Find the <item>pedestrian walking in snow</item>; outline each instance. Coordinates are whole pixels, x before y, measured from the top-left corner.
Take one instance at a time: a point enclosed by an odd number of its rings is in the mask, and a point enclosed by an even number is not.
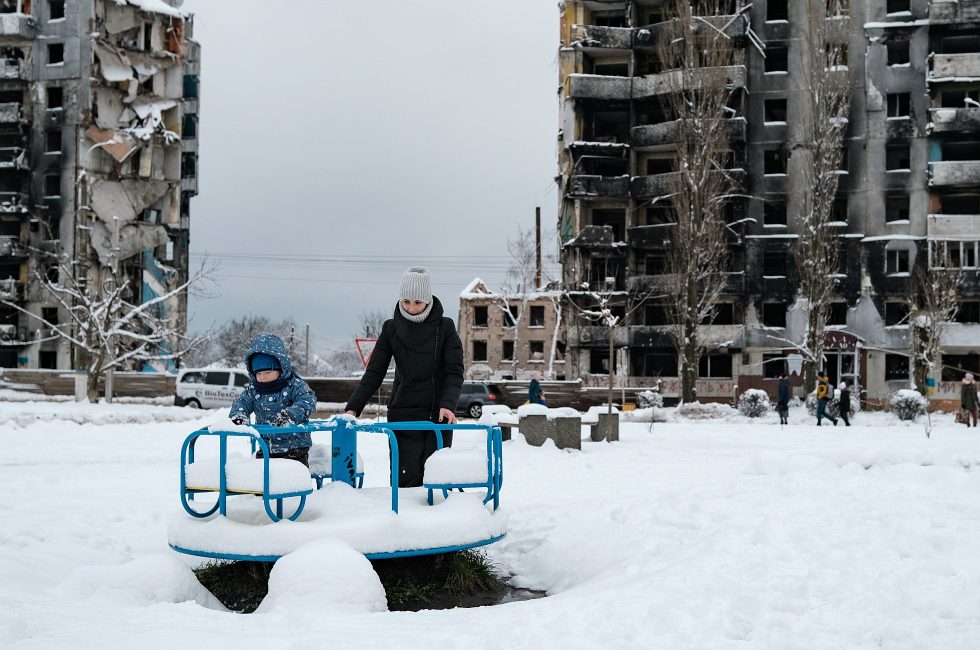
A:
[[[391,360],[395,359],[395,377],[388,409],[388,422],[425,421],[436,423],[456,423],[455,411],[463,382],[463,356],[462,345],[452,319],[445,317],[440,301],[432,295],[430,274],[424,268],[412,267],[405,271],[401,279],[400,296],[392,317],[384,323],[365,372],[345,408],[348,415],[359,416],[367,402],[382,383]],[[396,431],[399,461],[399,487],[421,487],[425,462],[436,449],[436,434],[431,431]],[[444,446],[452,446],[452,432],[443,432]]]
[[[973,373],[966,373],[962,381],[961,390],[961,409],[967,412],[963,422],[969,427],[971,426],[976,427],[978,422],[978,406],[980,406],[980,400],[978,400],[977,386],[974,377]]]
[[[788,424],[788,404],[790,397],[791,388],[789,378],[784,370],[780,375],[778,386],[777,412],[780,418],[780,425]]]
[[[539,381],[539,376],[536,372],[529,383],[528,392],[528,402],[532,404],[546,404],[543,398],[543,391]]]
[[[817,426],[821,426],[821,420],[825,417],[833,422],[835,427],[837,424],[837,419],[827,412],[827,406],[832,396],[829,377],[825,371],[820,371],[817,378],[818,382],[816,392],[817,405],[816,410]]]
[[[840,418],[843,420],[846,426],[850,426],[848,415],[851,413],[851,395],[847,384],[845,381],[841,381],[839,385],[840,394],[838,402],[838,409]]]
[[[282,426],[305,423],[316,409],[316,397],[306,382],[294,372],[283,341],[275,335],[262,334],[254,338],[245,355],[245,365],[252,379],[231,406],[229,417],[236,425],[248,424],[250,414],[255,413],[255,423]],[[308,466],[308,454],[312,443],[310,433],[296,433],[273,436],[261,435],[267,444],[272,458],[288,458],[299,461]],[[261,449],[257,453],[259,458],[263,453]]]

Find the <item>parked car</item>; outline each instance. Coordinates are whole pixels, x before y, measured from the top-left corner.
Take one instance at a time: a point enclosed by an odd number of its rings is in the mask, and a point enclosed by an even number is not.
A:
[[[474,418],[479,418],[482,414],[482,407],[487,404],[504,404],[504,396],[499,387],[492,383],[467,381],[463,383],[456,411]]]
[[[231,368],[192,368],[179,370],[176,385],[175,405],[196,408],[212,408],[229,407],[242,390],[251,380],[246,370]]]

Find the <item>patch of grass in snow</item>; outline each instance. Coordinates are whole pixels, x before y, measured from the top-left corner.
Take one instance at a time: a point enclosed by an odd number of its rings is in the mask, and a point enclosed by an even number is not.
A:
[[[417,611],[423,609],[445,609],[457,607],[472,607],[496,604],[508,589],[498,575],[494,565],[484,553],[472,550],[462,552],[372,561],[386,593],[389,609],[395,611]],[[195,570],[198,580],[223,604],[231,610],[242,613],[253,613],[268,593],[268,580],[273,567],[273,563],[233,561],[212,561]]]
[[[273,564],[264,562],[224,561],[214,560],[193,571],[200,583],[230,610],[242,613],[253,613],[268,593],[268,582]]]
[[[472,607],[496,604],[507,588],[497,575],[493,563],[481,552],[469,550],[461,552],[371,561],[386,591],[389,609],[395,611],[416,611],[422,609],[443,609],[457,607]]]

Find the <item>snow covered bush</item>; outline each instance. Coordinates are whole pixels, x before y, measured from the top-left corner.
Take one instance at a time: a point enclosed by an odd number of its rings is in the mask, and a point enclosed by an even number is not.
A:
[[[708,419],[720,419],[729,417],[737,412],[727,404],[717,403],[708,403],[692,402],[683,404],[678,407],[676,412],[679,417],[695,420]]]
[[[916,390],[908,389],[902,389],[893,394],[889,400],[891,411],[897,415],[899,419],[904,421],[913,420],[919,415],[925,413],[928,405],[928,400]]]
[[[771,410],[771,406],[769,396],[765,391],[758,389],[748,389],[739,396],[738,403],[738,409],[741,414],[747,417],[753,418],[762,417]]]
[[[632,411],[623,412],[620,416],[621,422],[638,422],[647,423],[652,422],[659,423],[668,422],[669,420],[667,413],[664,409],[657,407],[649,407],[647,408],[639,408]]]
[[[660,393],[649,390],[644,390],[637,395],[637,405],[639,409],[654,408],[663,408],[663,398]]]

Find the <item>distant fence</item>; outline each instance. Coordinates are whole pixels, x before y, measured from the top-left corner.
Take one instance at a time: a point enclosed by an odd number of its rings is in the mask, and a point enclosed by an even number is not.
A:
[[[75,372],[60,370],[0,369],[0,380],[21,390],[48,395],[74,395]],[[540,382],[548,405],[552,407],[570,407],[582,410],[605,403],[607,396],[607,388],[584,386],[581,381],[545,381]],[[166,374],[142,372],[116,372],[114,376],[114,395],[122,397],[171,397],[175,395],[175,376]],[[346,404],[359,382],[358,378],[340,378],[315,377],[305,379],[316,395],[318,402]],[[525,403],[528,397],[528,381],[514,381],[489,382],[500,387],[504,395],[506,405],[515,408]],[[613,389],[613,402],[618,403],[624,401],[635,402],[638,393],[649,389],[644,387],[622,388]],[[386,404],[391,394],[392,381],[385,381],[372,402]],[[665,398],[667,404],[675,403],[677,399]],[[104,390],[104,380],[99,386],[100,396]]]
[[[71,371],[43,370],[0,369],[0,380],[14,386],[20,390],[48,395],[73,395],[75,390],[75,373]],[[158,373],[134,372],[115,372],[114,377],[114,395],[118,397],[172,397],[175,393],[175,376]],[[104,392],[104,379],[99,386],[100,395]]]

